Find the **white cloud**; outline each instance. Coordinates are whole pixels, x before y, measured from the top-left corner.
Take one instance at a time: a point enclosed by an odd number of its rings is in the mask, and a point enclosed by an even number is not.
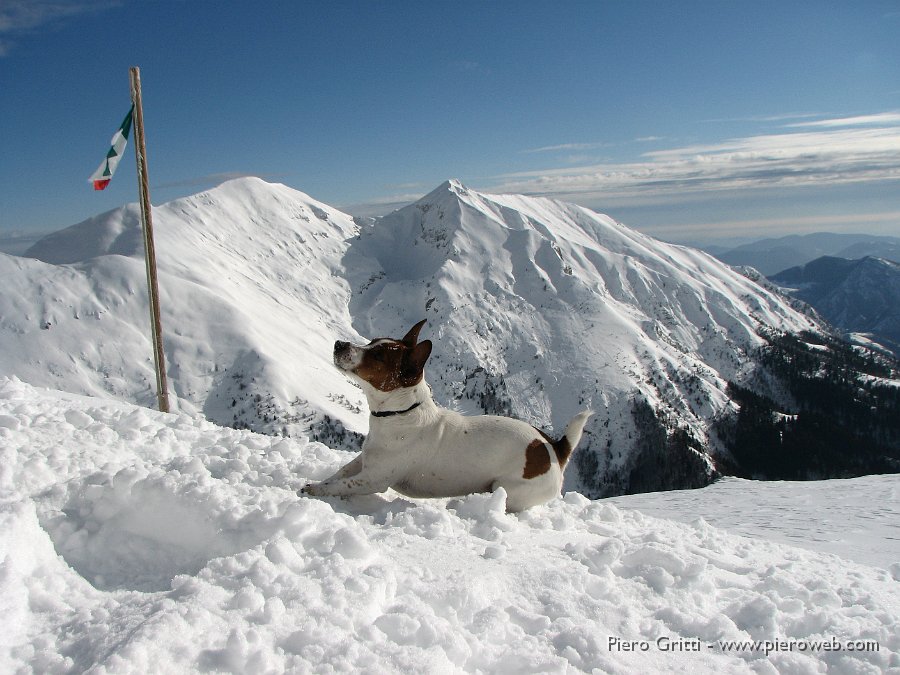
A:
[[[760,135],[731,139],[717,143],[681,147],[644,153],[634,162],[597,164],[513,173],[495,177],[494,191],[515,192],[587,199],[593,196],[642,198],[649,195],[693,193],[752,188],[842,184],[900,179],[900,123],[900,113],[886,113],[844,119],[844,124],[818,124],[812,130]],[[870,126],[880,120],[881,126]]]
[[[714,118],[703,120],[704,122],[713,123],[723,123],[746,122],[759,123],[782,122],[791,120],[821,118],[827,115],[820,113],[811,113],[807,112],[803,113],[795,112],[793,113],[787,113],[771,115],[722,118]]]
[[[891,111],[882,113],[841,118],[829,119],[807,122],[794,123],[786,126],[796,128],[802,127],[811,128],[828,128],[852,126],[891,125],[895,125],[900,124],[900,111]]]
[[[570,143],[546,146],[521,151],[526,154],[537,153],[568,151],[580,151],[608,147],[612,144],[600,142],[590,142],[586,143]]]

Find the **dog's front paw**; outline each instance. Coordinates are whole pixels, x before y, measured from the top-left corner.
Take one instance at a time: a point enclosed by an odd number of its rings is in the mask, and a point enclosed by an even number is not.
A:
[[[300,488],[299,494],[302,496],[306,495],[311,496],[324,496],[324,493],[321,488],[322,483],[309,483]]]

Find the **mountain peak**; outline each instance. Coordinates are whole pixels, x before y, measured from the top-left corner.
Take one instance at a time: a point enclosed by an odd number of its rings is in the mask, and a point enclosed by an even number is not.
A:
[[[248,186],[257,185],[273,186],[278,184],[267,181],[260,177],[253,175],[245,175],[228,179],[219,184],[219,187],[226,185]]]
[[[271,196],[282,194],[312,202],[317,201],[306,193],[278,182],[271,182],[257,176],[249,175],[240,176],[226,180],[216,186],[199,194],[202,195],[261,195]],[[200,195],[192,195],[184,198],[196,197]],[[180,201],[176,199],[172,202]]]
[[[265,229],[268,237],[286,244],[295,238],[297,230],[314,230],[319,237],[326,231],[334,230],[337,237],[343,239],[356,231],[349,216],[303,192],[279,183],[271,183],[255,176],[243,176],[226,181],[210,189],[154,206],[153,211],[159,245],[168,237],[173,237],[178,247],[185,244],[184,237],[205,236],[228,241],[237,248],[244,247]],[[143,243],[139,205],[130,203],[41,238],[23,254],[53,264],[74,264],[105,255],[143,256]],[[198,243],[194,241],[189,246],[194,249]]]
[[[880,269],[887,269],[896,271],[900,268],[900,264],[892,260],[874,255],[870,255],[862,258],[861,261],[861,265],[868,267]]]
[[[418,200],[415,204],[428,204],[438,202],[448,197],[452,198],[468,194],[470,191],[462,182],[457,179],[448,179]]]

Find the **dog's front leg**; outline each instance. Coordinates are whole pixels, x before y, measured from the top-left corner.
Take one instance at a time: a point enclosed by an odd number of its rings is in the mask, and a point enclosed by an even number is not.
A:
[[[332,482],[344,478],[352,477],[357,474],[362,470],[363,462],[363,454],[361,453],[351,461],[342,467],[335,473],[324,480],[323,482]]]
[[[318,484],[310,484],[303,487],[300,492],[314,496],[344,496],[370,494],[386,491],[395,481],[395,472],[391,470],[367,468],[363,466],[362,470],[354,475],[340,477],[336,475]]]

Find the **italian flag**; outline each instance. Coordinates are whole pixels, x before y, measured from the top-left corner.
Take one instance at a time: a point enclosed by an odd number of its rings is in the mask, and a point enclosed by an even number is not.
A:
[[[106,188],[110,181],[117,167],[126,146],[132,123],[134,107],[133,104],[125,118],[111,140],[111,146],[104,160],[98,168],[92,175],[89,180],[93,183],[94,190],[102,190]]]

